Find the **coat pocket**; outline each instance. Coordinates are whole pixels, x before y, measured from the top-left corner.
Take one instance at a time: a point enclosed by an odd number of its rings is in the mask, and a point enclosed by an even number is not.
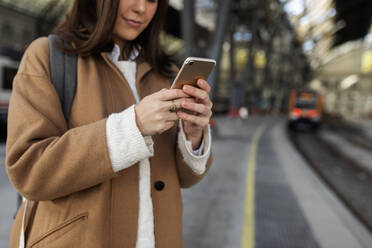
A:
[[[87,218],[89,213],[85,212],[65,221],[59,225],[32,241],[27,247],[33,248],[46,247],[50,248],[65,247],[80,247],[81,242],[83,241],[84,235],[83,235]]]

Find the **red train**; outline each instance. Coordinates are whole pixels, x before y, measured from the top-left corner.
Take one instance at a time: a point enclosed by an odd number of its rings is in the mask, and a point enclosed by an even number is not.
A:
[[[293,90],[290,95],[289,104],[289,129],[296,130],[303,127],[308,127],[312,130],[317,130],[321,122],[323,113],[323,102],[322,95],[317,92],[313,91],[297,91]]]

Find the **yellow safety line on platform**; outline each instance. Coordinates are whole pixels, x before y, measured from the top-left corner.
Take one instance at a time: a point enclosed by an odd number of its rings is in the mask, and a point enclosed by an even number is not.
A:
[[[254,137],[250,148],[248,170],[246,184],[245,206],[244,211],[244,219],[242,237],[242,248],[254,248],[255,246],[255,186],[255,178],[256,158],[258,145],[260,138],[263,133],[267,124],[263,123],[259,128],[256,133]]]

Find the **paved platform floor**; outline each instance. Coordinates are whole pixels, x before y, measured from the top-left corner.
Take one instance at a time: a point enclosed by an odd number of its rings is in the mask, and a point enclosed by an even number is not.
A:
[[[264,122],[266,127],[258,143],[256,154],[254,180],[255,184],[255,201],[250,203],[255,207],[253,225],[247,227],[255,232],[254,241],[256,247],[260,248],[283,247],[341,247],[366,248],[372,247],[371,235],[355,219],[336,197],[321,181],[308,166],[287,138],[284,119],[267,117],[251,117],[245,121],[220,117],[216,117],[217,126],[219,135],[214,137],[213,142],[214,164],[209,173],[204,180],[192,188],[183,190],[184,214],[184,235],[186,248],[228,248],[243,247],[241,242],[243,230],[246,224],[244,220],[246,206],[245,199],[247,195],[246,188],[248,167],[253,137]],[[4,160],[5,150],[4,145],[0,145],[0,160],[1,164],[0,175],[0,248],[8,246],[8,238],[16,201],[16,195],[7,179],[4,168]]]
[[[320,247],[372,247],[372,239],[371,235],[354,217],[328,188],[309,167],[289,141],[284,130],[285,125],[283,121],[279,121],[271,131],[271,141],[275,149],[279,159],[279,163],[286,175],[288,184],[295,195],[296,199],[317,242]]]
[[[234,119],[216,118],[220,135],[214,138],[213,147],[215,162],[208,176],[198,185],[193,188],[184,191],[184,228],[186,247],[218,247],[225,248],[234,247],[242,247],[241,240],[244,211],[245,185],[241,180],[245,180],[247,171],[250,146],[254,134],[262,124],[266,122],[266,128],[259,142],[257,153],[255,181],[255,225],[247,228],[254,228],[255,238],[255,247],[269,248],[274,247],[346,247],[372,247],[372,241],[370,233],[355,219],[345,207],[309,167],[288,139],[286,132],[286,123],[284,119],[252,117],[245,121],[241,121]]]
[[[5,146],[2,142],[0,145],[0,248],[8,247],[9,241],[10,230],[13,220],[13,215],[15,214],[16,208],[17,197],[15,189],[12,186],[9,181],[6,173],[4,164],[5,162]]]

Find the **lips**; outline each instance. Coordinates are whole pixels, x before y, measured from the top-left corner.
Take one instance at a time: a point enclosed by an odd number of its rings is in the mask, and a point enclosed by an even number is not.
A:
[[[125,22],[129,25],[133,27],[137,27],[136,28],[142,25],[142,22],[131,19],[123,18]]]

